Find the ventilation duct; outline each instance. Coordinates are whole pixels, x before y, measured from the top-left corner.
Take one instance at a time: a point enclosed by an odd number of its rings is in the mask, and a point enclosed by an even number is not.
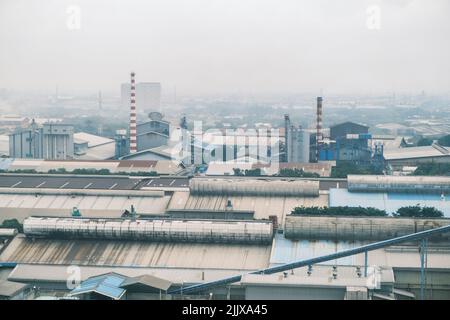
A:
[[[306,196],[315,197],[319,196],[319,181],[299,180],[267,180],[245,179],[190,179],[190,190],[192,194],[207,195],[227,195],[250,196]]]
[[[160,241],[169,242],[191,242],[214,243],[241,243],[270,244],[273,236],[272,222],[240,221],[216,221],[194,220],[169,220],[165,219],[143,220],[99,219],[73,218],[29,217],[24,220],[24,233],[30,237],[47,237],[77,239],[101,239],[124,240]]]
[[[393,192],[416,193],[431,193],[446,194],[450,193],[450,177],[438,177],[416,176],[392,176],[370,175],[348,175],[348,190],[351,192]]]

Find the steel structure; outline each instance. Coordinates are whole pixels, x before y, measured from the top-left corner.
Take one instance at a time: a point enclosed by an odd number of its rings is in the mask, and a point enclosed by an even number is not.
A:
[[[404,242],[421,241],[430,237],[442,234],[446,232],[450,232],[450,225],[426,231],[419,232],[374,243],[351,249],[345,250],[331,254],[321,256],[288,263],[281,265],[251,272],[247,274],[271,274],[291,270],[302,267],[309,266],[316,264],[362,253],[365,253],[365,268],[364,275],[367,276],[368,252]],[[243,274],[222,279],[190,286],[174,290],[167,292],[170,294],[200,292],[210,288],[221,286],[241,281]],[[426,242],[422,242],[421,257],[421,286],[422,298],[423,298],[426,262]]]

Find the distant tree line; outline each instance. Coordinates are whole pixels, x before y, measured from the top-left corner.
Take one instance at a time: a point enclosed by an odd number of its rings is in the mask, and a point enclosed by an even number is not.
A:
[[[233,168],[234,174],[236,176],[261,176],[261,170],[260,168],[252,169],[241,170],[240,168]]]
[[[387,211],[374,208],[340,206],[338,207],[295,207],[291,213],[291,214],[296,215],[333,216],[388,216]]]
[[[351,207],[347,206],[329,207],[302,207],[304,206],[294,208],[291,213],[292,215],[321,216],[380,216],[378,217],[388,216],[387,211],[369,207]],[[394,217],[406,217],[429,218],[440,218],[444,216],[443,212],[440,211],[433,207],[408,206],[400,208],[396,212],[391,215]]]
[[[280,170],[279,174],[275,175],[277,176],[284,177],[295,177],[314,178],[319,178],[320,176],[319,174],[310,172],[307,172],[302,169],[294,168],[295,169],[285,168]]]
[[[364,166],[360,165],[356,165],[351,163],[343,162],[339,162],[336,166],[332,167],[331,173],[331,177],[334,178],[346,178],[350,174],[357,174],[378,175],[383,174],[382,169],[371,165]]]

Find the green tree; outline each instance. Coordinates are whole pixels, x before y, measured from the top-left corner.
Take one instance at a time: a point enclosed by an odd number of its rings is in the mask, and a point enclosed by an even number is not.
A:
[[[433,140],[426,138],[422,138],[417,142],[417,146],[428,146],[432,145],[433,141]]]
[[[450,147],[450,134],[445,136],[444,136],[439,139],[438,140],[438,144],[442,146]]]
[[[444,216],[443,212],[440,211],[433,207],[421,207],[418,205],[414,206],[411,206],[399,208],[396,213],[392,214],[396,217],[407,217],[428,218],[440,218]]]
[[[13,228],[18,230],[18,232],[22,233],[23,231],[23,225],[16,219],[6,219],[8,220],[4,220],[2,224],[1,223],[0,228]]]
[[[302,207],[295,207],[291,213],[291,214],[296,215],[303,215],[326,216],[387,216],[386,211],[370,207],[365,208],[363,207],[350,207],[346,206],[330,207]]]
[[[319,174],[315,173],[307,172],[302,169],[295,168],[293,169],[287,168],[282,168],[277,176],[284,177],[296,177],[315,178],[319,178],[320,176]]]
[[[336,166],[332,167],[331,173],[331,177],[336,178],[346,178],[350,174],[359,174],[378,175],[383,173],[381,169],[370,165],[368,166],[356,165],[349,163],[343,162],[339,162]]]
[[[425,164],[420,164],[412,174],[416,176],[420,175],[431,176],[449,176],[450,174],[450,164],[446,163],[423,163]]]

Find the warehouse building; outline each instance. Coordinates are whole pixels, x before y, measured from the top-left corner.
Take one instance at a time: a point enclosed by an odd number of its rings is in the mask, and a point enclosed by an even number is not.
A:
[[[386,150],[384,153],[384,158],[388,165],[390,165],[394,169],[401,169],[405,166],[417,166],[424,163],[450,163],[450,152],[449,148],[434,144],[430,146],[411,147],[394,149]]]

